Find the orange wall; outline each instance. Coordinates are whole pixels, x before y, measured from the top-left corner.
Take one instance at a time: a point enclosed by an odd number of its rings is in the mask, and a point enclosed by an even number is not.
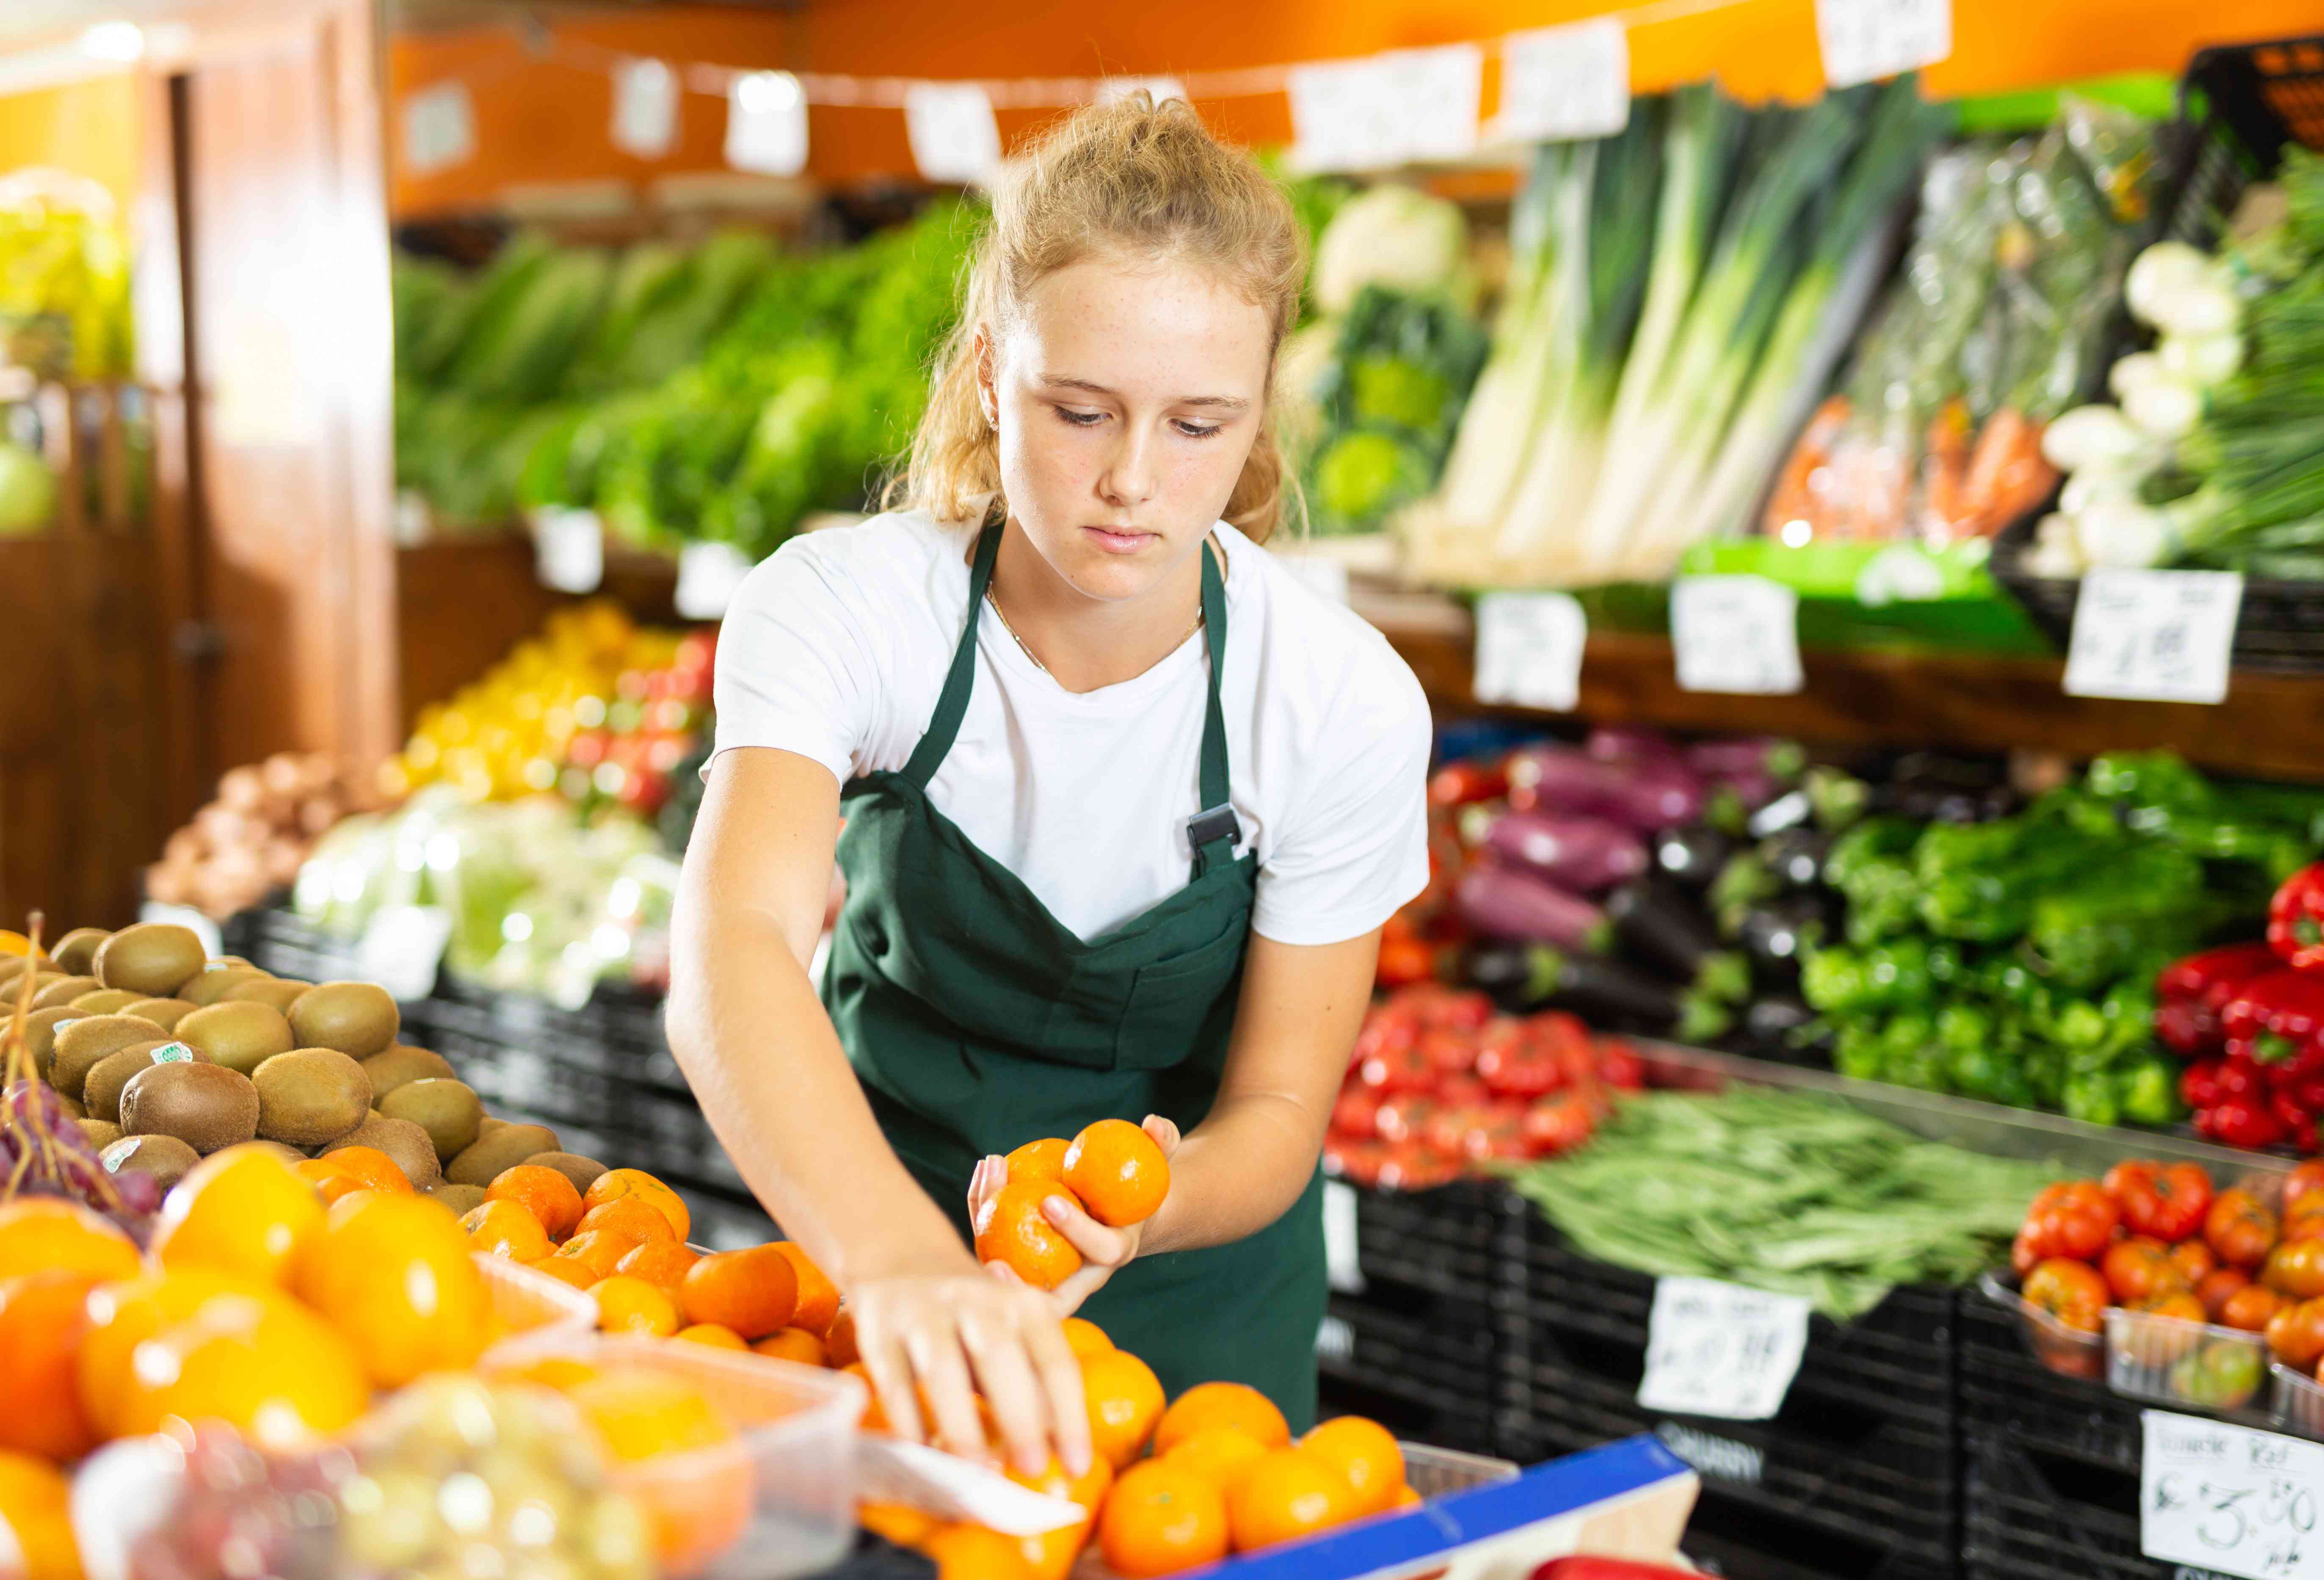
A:
[[[607,48],[723,65],[945,78],[1197,71],[1345,56],[1393,48],[1478,39],[1607,12],[1605,0],[1191,0],[1172,6],[1089,6],[1084,0],[1019,0],[1011,5],[964,7],[956,0],[811,0],[790,15],[685,10],[559,24],[557,36]],[[484,206],[509,182],[630,177],[720,168],[724,106],[717,97],[684,95],[681,144],[668,160],[650,164],[614,152],[607,136],[611,91],[604,75],[530,58],[512,32],[423,35],[396,41],[391,61],[392,102],[457,69],[468,75],[477,115],[479,155],[464,165],[421,180],[397,175],[392,198],[399,215]],[[1943,96],[2032,86],[2130,69],[2175,71],[2200,44],[2316,30],[2317,0],[1955,0],[1955,56],[1928,74],[1932,91]],[[1715,75],[1743,97],[1811,97],[1820,86],[1811,0],[1745,0],[1729,9],[1632,28],[1633,85],[1643,91]],[[810,114],[811,173],[829,181],[911,172],[899,112],[818,106]],[[1203,103],[1213,125],[1250,142],[1287,141],[1288,108],[1280,95]],[[1049,112],[1001,112],[1003,140],[1014,140]]]
[[[0,96],[0,174],[28,166],[55,166],[94,180],[112,193],[122,216],[130,212],[137,181],[139,156],[137,80],[129,73],[118,73],[45,89]]]

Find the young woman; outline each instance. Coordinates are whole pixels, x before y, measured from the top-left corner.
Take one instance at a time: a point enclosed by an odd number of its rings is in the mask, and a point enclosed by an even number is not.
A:
[[[1156,1369],[1168,1392],[1221,1377],[1259,1386],[1300,1427],[1315,1408],[1312,1346],[1326,1298],[1317,1153],[1369,993],[1380,925],[1425,885],[1426,706],[1413,676],[1374,631],[1305,588],[1260,547],[1285,513],[1283,466],[1268,432],[1268,381],[1305,276],[1300,236],[1285,197],[1244,155],[1216,143],[1186,106],[1137,98],[1070,116],[1005,178],[891,514],[794,541],[752,573],[725,619],[717,679],[718,742],[679,902],[669,1024],[675,1049],[722,1140],[762,1201],[845,1292],[866,1366],[898,1429],[981,1454],[980,1391],[1019,1465],[1086,1466],[1089,1437],[1077,1367],[1058,1324],[1076,1307]],[[1171,1159],[1168,1197],[1146,1223],[1107,1229],[1060,1194],[1045,1209],[1087,1263],[1052,1294],[974,1261],[968,1216],[1001,1183],[1001,1153],[1109,1116],[1141,1122]],[[808,981],[836,840],[848,890],[819,996]]]

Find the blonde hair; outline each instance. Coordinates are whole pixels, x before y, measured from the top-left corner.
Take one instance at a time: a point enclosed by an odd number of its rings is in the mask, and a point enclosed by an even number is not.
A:
[[[1285,192],[1244,152],[1220,143],[1182,99],[1157,105],[1142,90],[1110,104],[1082,108],[1058,123],[1009,166],[993,195],[991,222],[969,262],[961,319],[936,358],[930,398],[917,430],[905,471],[887,488],[885,504],[925,510],[941,522],[982,523],[1002,514],[997,434],[980,398],[975,339],[980,327],[998,332],[1019,313],[1028,291],[1052,273],[1099,254],[1195,263],[1268,315],[1270,379],[1276,351],[1295,322],[1306,267],[1304,237]],[[1284,516],[1286,490],[1294,487],[1268,420],[1264,420],[1226,507],[1224,520],[1255,541],[1264,541]]]

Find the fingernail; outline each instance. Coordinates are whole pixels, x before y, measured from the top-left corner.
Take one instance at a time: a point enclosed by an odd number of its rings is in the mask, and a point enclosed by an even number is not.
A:
[[[1042,1203],[1044,1215],[1053,1223],[1062,1226],[1069,1220],[1071,1206],[1061,1197],[1052,1196],[1047,1198]]]

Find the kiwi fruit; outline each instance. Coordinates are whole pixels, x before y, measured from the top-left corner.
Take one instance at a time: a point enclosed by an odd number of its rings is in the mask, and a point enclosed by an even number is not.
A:
[[[57,1104],[69,1119],[78,1120],[86,1117],[86,1112],[80,1100],[60,1094],[57,1098]]]
[[[183,1141],[167,1134],[124,1135],[102,1150],[99,1159],[109,1172],[138,1171],[153,1175],[164,1194],[199,1161],[199,1155]]]
[[[168,996],[205,967],[207,955],[200,939],[191,929],[172,924],[143,923],[120,930],[104,940],[95,950],[93,969],[104,986],[127,989],[146,996]]]
[[[431,1199],[444,1206],[456,1215],[464,1215],[486,1201],[484,1187],[442,1181],[425,1193]]]
[[[607,1166],[589,1158],[564,1151],[540,1153],[523,1160],[528,1164],[552,1169],[566,1175],[576,1190],[585,1194],[598,1178],[608,1171]]]
[[[362,1123],[370,1108],[372,1095],[368,1079],[358,1062],[334,1049],[308,1048],[280,1053],[266,1060],[252,1076],[262,1107],[258,1130],[264,1138],[302,1147],[317,1146],[340,1139]]]
[[[105,929],[83,928],[70,930],[60,938],[51,953],[59,968],[75,975],[95,975],[94,961],[97,948],[112,936]]]
[[[73,1000],[99,989],[100,984],[95,976],[51,976],[35,992],[32,1005],[34,1010],[70,1005]]]
[[[35,1011],[23,1020],[23,1033],[26,1053],[32,1062],[35,1073],[45,1080],[50,1070],[57,1027],[74,1020],[87,1018],[69,1006],[56,1009]]]
[[[226,1003],[250,1002],[264,1004],[286,1015],[290,1005],[309,990],[310,984],[289,979],[259,977],[245,981],[227,990],[217,1002]]]
[[[54,969],[54,962],[44,956],[36,959],[20,955],[0,955],[0,987],[12,986],[19,975],[27,969],[32,969],[36,972]]]
[[[307,991],[286,1012],[300,1046],[330,1048],[360,1060],[378,1055],[395,1044],[401,1016],[394,999],[378,984],[363,982],[340,981],[319,984]]]
[[[254,1150],[261,1150],[275,1157],[285,1165],[293,1167],[309,1158],[306,1150],[272,1141],[254,1140],[244,1144]]]
[[[264,978],[268,975],[248,966],[228,966],[214,962],[210,966],[178,988],[172,995],[200,1007],[214,1003],[226,993],[245,982]]]
[[[420,1125],[431,1138],[440,1160],[447,1161],[476,1141],[483,1113],[481,1101],[472,1089],[458,1081],[438,1077],[407,1082],[378,1099],[378,1112],[388,1118],[409,1120]]]
[[[179,1041],[164,1039],[133,1044],[108,1056],[88,1074],[81,1101],[89,1118],[118,1123],[120,1093],[137,1072],[156,1063],[190,1060],[208,1062],[201,1053]]]
[[[266,1004],[238,1001],[223,1003],[195,1010],[179,1021],[175,1034],[207,1055],[211,1061],[248,1075],[267,1059],[298,1047],[284,1016]]]
[[[441,1177],[438,1151],[427,1131],[414,1122],[367,1113],[365,1118],[347,1134],[336,1138],[318,1154],[326,1158],[341,1148],[355,1146],[368,1147],[383,1152],[394,1161],[416,1190],[422,1190],[439,1183]]]
[[[141,1001],[141,995],[122,989],[99,989],[81,995],[71,1002],[69,1006],[87,1014],[107,1014],[124,1012],[132,1005]]]
[[[180,1021],[198,1007],[186,1001],[173,998],[148,998],[135,1001],[120,1012],[152,1021],[167,1030],[173,1031]]]
[[[260,1096],[248,1076],[216,1064],[189,1061],[152,1065],[134,1074],[120,1094],[120,1110],[122,1131],[130,1135],[159,1134],[175,1137],[203,1156],[254,1138],[261,1113]]]
[[[561,1150],[556,1132],[539,1124],[507,1124],[490,1136],[483,1137],[452,1159],[444,1170],[445,1178],[453,1183],[488,1186],[499,1174],[540,1154]]]
[[[121,1138],[122,1133],[118,1124],[108,1121],[85,1117],[74,1122],[91,1148],[101,1153],[104,1149]]]
[[[449,1062],[438,1053],[416,1047],[397,1044],[362,1061],[365,1073],[372,1082],[374,1105],[383,1102],[387,1095],[404,1084],[423,1079],[454,1079],[455,1072]]]
[[[105,1058],[133,1044],[162,1039],[162,1030],[151,1021],[125,1015],[78,1017],[64,1023],[55,1038],[49,1074],[50,1084],[63,1095],[81,1099],[87,1076]]]
[[[479,1140],[483,1139],[509,1125],[511,1122],[486,1113],[480,1122],[479,1130]]]

